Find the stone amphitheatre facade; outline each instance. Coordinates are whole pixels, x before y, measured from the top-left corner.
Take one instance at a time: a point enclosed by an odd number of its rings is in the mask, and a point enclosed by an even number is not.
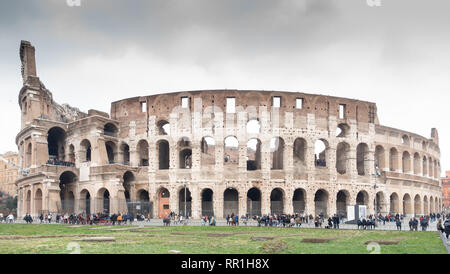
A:
[[[346,214],[346,205],[365,204],[369,213],[403,213],[410,216],[438,212],[441,208],[442,193],[440,183],[440,150],[437,130],[432,128],[430,139],[413,133],[380,125],[378,120],[376,104],[357,100],[293,92],[238,90],[211,90],[168,93],[126,99],[112,103],[110,114],[94,110],[85,113],[68,105],[60,105],[54,102],[51,94],[37,77],[34,48],[29,42],[22,41],[20,48],[23,82],[19,97],[22,119],[21,129],[16,138],[21,166],[25,169],[16,182],[18,189],[18,212],[20,217],[28,212],[34,215],[50,212],[83,213],[142,213],[159,219],[169,212],[188,214],[193,218],[211,214],[221,219],[228,214],[253,215],[289,213],[324,214]]]

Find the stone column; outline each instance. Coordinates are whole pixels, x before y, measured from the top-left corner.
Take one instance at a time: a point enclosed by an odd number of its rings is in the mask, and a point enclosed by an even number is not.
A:
[[[199,187],[196,185],[189,184],[189,188],[191,192],[192,201],[191,208],[192,218],[195,219],[199,219],[201,216],[201,197]]]
[[[216,219],[223,219],[224,205],[224,196],[223,191],[224,193],[224,188],[221,186],[216,186],[213,190],[213,200],[214,200],[213,204],[214,210],[214,214]]]
[[[314,201],[315,195],[315,189],[308,189],[310,188],[306,189],[306,197],[305,204],[306,202],[305,210],[306,214],[315,216],[316,215],[315,210],[315,205]]]
[[[403,169],[402,153],[399,151],[397,151],[397,156],[394,156],[392,161],[397,163],[397,170],[396,168],[395,172],[400,173],[402,173]],[[395,163],[394,166],[395,168]]]
[[[337,209],[336,204],[337,194],[334,190],[330,189],[328,191],[328,199],[327,208],[328,206],[327,212],[328,216],[332,216],[335,214],[337,214]]]
[[[264,187],[262,188],[261,189],[261,211],[262,215],[267,215],[271,213],[270,210],[270,194],[271,192],[269,188],[265,187]],[[264,182],[263,183],[264,185]]]
[[[351,145],[350,146],[350,150],[348,153],[348,158],[347,165],[346,174],[349,174],[353,180],[357,180],[358,176],[357,163],[357,150],[355,146]]]
[[[170,193],[169,204],[170,210],[174,212],[175,212],[178,216],[180,212],[179,207],[179,193],[177,189],[173,187],[173,188],[170,189]]]
[[[91,149],[92,162],[97,164],[100,165],[105,165],[109,164],[106,149],[105,140],[102,138],[96,138],[98,139],[93,139],[94,144],[93,142]]]
[[[245,190],[242,188],[240,188],[239,191],[239,197],[238,195],[239,203],[239,219],[244,215],[247,213],[247,196]]]
[[[118,213],[123,214],[127,212],[128,212],[128,210],[125,197],[125,191],[122,185],[121,187],[120,185],[119,189],[118,189],[115,197],[110,197],[110,212],[113,213]]]
[[[24,201],[23,197],[23,193],[22,188],[19,188],[18,190],[18,194],[17,213],[17,218],[22,218],[24,214],[23,213],[23,201]]]
[[[403,212],[404,211],[403,206],[403,195],[405,194],[401,194],[397,193],[399,197],[398,200],[398,212],[393,213],[396,214],[397,214],[397,213],[401,215]]]
[[[390,171],[390,148],[384,148],[384,156],[383,154],[384,160],[384,168],[380,171],[384,171],[386,172]]]
[[[367,210],[369,215],[371,214],[375,214],[374,201],[375,197],[376,199],[376,193],[374,197],[373,191],[367,191],[368,195],[368,201]]]
[[[292,214],[294,213],[293,202],[292,197],[293,199],[293,190],[289,189],[285,189],[285,194],[283,198],[284,200],[283,204],[285,205],[283,209],[284,213],[287,214]]]
[[[412,175],[413,173],[414,175],[414,158],[412,154],[411,156],[410,154],[409,159],[406,160],[409,161],[410,168],[408,172],[407,173]]]

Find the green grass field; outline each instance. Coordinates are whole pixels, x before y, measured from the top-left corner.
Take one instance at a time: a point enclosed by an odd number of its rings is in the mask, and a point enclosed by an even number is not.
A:
[[[161,227],[97,226],[71,227],[70,225],[42,225],[0,224],[0,254],[68,254],[74,251],[71,247],[73,242],[78,243],[82,254],[167,254],[169,250],[177,250],[185,254],[274,254],[302,254],[306,253],[321,254],[370,254],[374,249],[367,250],[366,242],[391,241],[391,245],[380,244],[380,254],[447,254],[437,232],[419,232],[337,230],[285,228],[259,227],[202,227],[198,226],[176,227]],[[93,236],[112,237],[116,238],[116,242],[86,242],[74,241],[85,237],[95,237]],[[303,238],[318,241],[317,239],[329,239],[328,243],[314,243],[302,242]],[[123,230],[111,231],[111,229],[123,229],[129,228],[133,230]]]

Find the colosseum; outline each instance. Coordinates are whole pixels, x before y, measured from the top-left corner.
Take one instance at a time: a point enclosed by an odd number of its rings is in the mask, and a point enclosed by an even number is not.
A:
[[[86,113],[68,105],[60,105],[53,101],[52,94],[37,77],[34,47],[28,41],[22,41],[20,47],[23,83],[18,100],[21,110],[21,129],[16,138],[22,170],[16,182],[18,190],[18,215],[48,213],[119,213],[145,214],[153,218],[162,218],[168,213],[187,214],[195,219],[205,215],[213,215],[220,219],[228,214],[251,215],[302,213],[316,215],[346,214],[347,205],[366,205],[368,213],[402,213],[408,216],[427,214],[441,210],[442,193],[440,183],[440,154],[438,132],[433,128],[429,139],[413,133],[381,125],[378,120],[376,104],[358,100],[296,92],[249,90],[209,90],[166,93],[126,99],[111,103],[110,114],[91,109]]]

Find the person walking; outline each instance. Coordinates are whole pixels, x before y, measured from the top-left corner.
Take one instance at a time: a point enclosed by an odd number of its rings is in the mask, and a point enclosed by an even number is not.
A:
[[[444,230],[446,234],[446,238],[448,239],[450,234],[450,218],[446,218],[448,219],[444,222]]]
[[[442,220],[440,218],[437,224],[437,231],[441,233],[444,233],[445,231],[445,230],[442,224]]]
[[[11,212],[7,217],[8,224],[9,222],[10,224],[14,222],[14,216]]]
[[[397,218],[396,223],[397,230],[401,230],[399,231],[403,230],[401,228],[402,224],[399,218]]]
[[[428,224],[428,223],[426,219],[427,218],[423,218],[420,222],[421,228],[422,226],[422,231],[426,231]]]

